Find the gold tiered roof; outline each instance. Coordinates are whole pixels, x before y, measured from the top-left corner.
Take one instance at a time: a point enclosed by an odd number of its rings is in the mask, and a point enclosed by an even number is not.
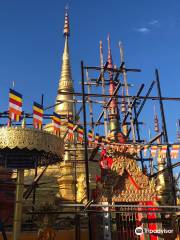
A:
[[[56,103],[63,101],[61,102],[63,103],[56,105],[55,110],[56,113],[63,115],[68,115],[72,116],[74,112],[73,101],[73,95],[71,94],[65,95],[61,94],[61,92],[65,92],[66,93],[70,92],[74,92],[72,79],[71,74],[70,60],[69,53],[68,39],[69,35],[69,24],[68,15],[66,11],[65,18],[64,33],[65,39],[65,43],[64,50],[62,58],[62,62],[61,75],[59,82],[58,93],[56,100]]]

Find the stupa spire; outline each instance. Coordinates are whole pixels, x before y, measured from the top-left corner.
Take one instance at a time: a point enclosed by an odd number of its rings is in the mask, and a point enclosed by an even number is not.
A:
[[[109,118],[110,122],[109,126],[110,132],[110,136],[111,140],[115,140],[117,138],[117,134],[118,134],[120,129],[119,124],[119,112],[117,103],[117,99],[114,97],[113,97],[111,102],[109,106]],[[108,68],[114,69],[113,63],[111,50],[110,43],[110,36],[108,33],[108,39],[107,37],[108,45]],[[113,95],[115,88],[115,84],[113,78],[113,70],[109,70],[109,79],[110,77],[109,86],[109,94],[112,95]]]
[[[64,50],[62,58],[61,77],[60,77],[58,89],[58,94],[56,99],[56,103],[63,101],[62,102],[62,103],[55,106],[55,112],[61,115],[66,116],[72,116],[74,112],[73,100],[73,96],[72,94],[66,95],[60,94],[63,92],[70,93],[74,92],[73,85],[73,83],[71,75],[71,70],[70,61],[69,50],[68,41],[70,33],[69,22],[69,17],[67,9],[66,9],[65,13],[65,17],[64,28],[63,32],[65,39]]]

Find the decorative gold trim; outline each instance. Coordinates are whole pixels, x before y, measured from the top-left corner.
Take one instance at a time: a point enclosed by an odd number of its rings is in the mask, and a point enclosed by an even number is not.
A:
[[[43,151],[47,153],[51,153],[55,154],[61,158],[63,158],[62,157],[64,153],[64,145],[63,140],[56,136],[41,130],[16,127],[2,127],[4,128],[0,128],[0,149],[4,149],[6,148],[13,149],[15,148],[32,150]]]

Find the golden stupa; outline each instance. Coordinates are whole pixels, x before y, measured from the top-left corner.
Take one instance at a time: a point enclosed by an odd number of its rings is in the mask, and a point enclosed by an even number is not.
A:
[[[55,165],[49,166],[39,182],[39,186],[36,190],[36,201],[35,205],[43,204],[47,201],[52,203],[56,200],[60,200],[62,202],[70,201],[73,202],[84,202],[86,198],[85,164],[83,162],[85,158],[84,155],[84,146],[76,142],[76,137],[74,134],[74,139],[70,141],[64,141],[65,151],[64,155],[63,162]],[[65,16],[64,32],[65,42],[64,49],[62,57],[62,61],[61,74],[59,81],[58,89],[54,111],[62,116],[62,123],[60,130],[60,137],[64,140],[67,132],[68,128],[67,123],[69,118],[71,118],[75,125],[75,118],[76,116],[74,98],[73,93],[74,91],[73,82],[71,74],[71,70],[69,48],[68,44],[69,34],[69,21],[68,14],[66,11]],[[100,173],[100,168],[97,168],[97,163],[92,162],[89,164],[90,182],[90,188],[95,188],[95,175]],[[25,174],[25,178],[26,184],[30,184],[32,182],[34,175],[34,170],[28,170]],[[43,129],[49,132],[53,132],[53,128],[52,123],[48,123]],[[30,197],[26,203],[27,206],[32,205],[32,197]],[[38,167],[37,176],[43,170]],[[48,201],[46,195],[48,191]],[[67,94],[60,94],[64,92]],[[89,156],[91,152],[89,149]]]

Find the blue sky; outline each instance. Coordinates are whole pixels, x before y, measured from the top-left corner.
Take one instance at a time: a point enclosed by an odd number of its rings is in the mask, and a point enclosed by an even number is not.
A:
[[[180,58],[180,2],[177,0],[172,0],[170,5],[168,1],[158,0],[141,0],[135,1],[129,0],[123,1],[115,0],[109,1],[105,0],[94,1],[96,0],[87,1],[73,0],[69,1],[70,13],[70,25],[71,31],[70,44],[70,48],[72,71],[73,79],[78,92],[81,88],[78,84],[81,79],[80,70],[80,60],[84,60],[85,64],[90,65],[99,65],[99,40],[103,40],[104,52],[104,57],[107,57],[107,34],[110,33],[113,58],[115,64],[119,65],[119,57],[118,40],[123,41],[125,52],[125,59],[127,67],[141,68],[143,73],[129,74],[128,81],[135,84],[134,90],[130,93],[135,93],[142,82],[146,83],[146,90],[154,78],[154,69],[159,68],[163,96],[174,96],[179,97],[179,82],[180,70],[179,66]],[[24,111],[31,111],[33,101],[40,101],[41,92],[45,94],[45,106],[50,105],[54,103],[60,74],[61,58],[64,44],[62,33],[64,22],[64,11],[67,1],[61,0],[33,0],[29,1],[25,0],[0,0],[0,82],[1,86],[0,97],[1,99],[0,104],[2,111],[8,108],[8,93],[9,87],[12,87],[12,82],[15,81],[15,89],[23,94],[24,100]],[[175,141],[176,137],[176,122],[179,117],[179,111],[180,103],[176,102],[165,103],[165,107],[169,136],[171,142]],[[152,128],[154,102],[149,102],[146,107],[142,119],[146,122],[146,126],[141,129],[142,132],[147,132],[147,126]],[[153,94],[157,94],[154,90]]]

